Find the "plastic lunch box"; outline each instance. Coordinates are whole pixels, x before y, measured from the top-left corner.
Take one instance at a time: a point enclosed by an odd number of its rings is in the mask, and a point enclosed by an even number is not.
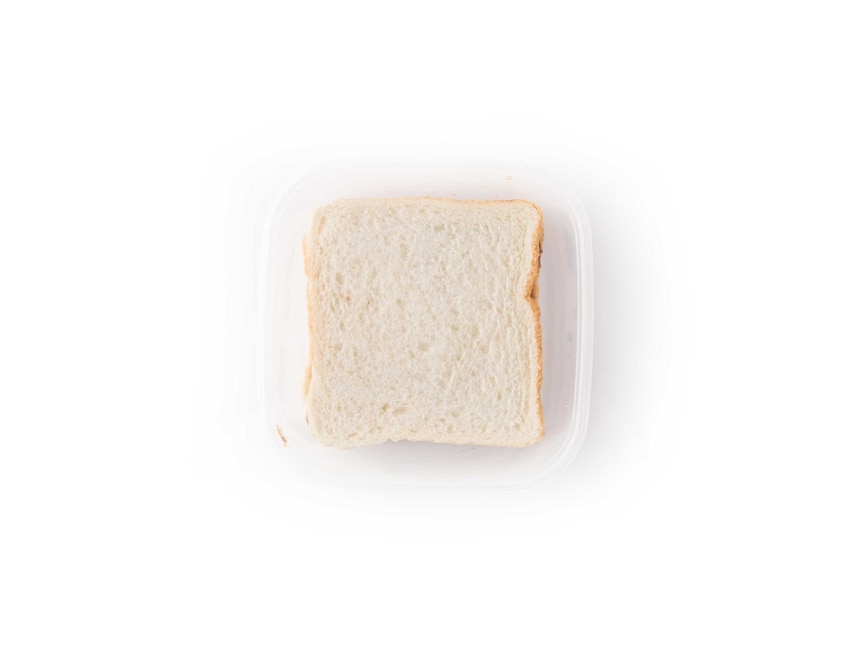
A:
[[[263,404],[274,450],[281,448],[285,467],[308,478],[338,486],[374,485],[480,489],[525,485],[569,466],[582,443],[587,425],[590,392],[593,336],[592,246],[586,214],[568,186],[535,170],[498,163],[365,161],[331,165],[320,169],[289,188],[272,214],[263,245],[259,305],[259,354]],[[543,342],[543,372],[542,395],[546,437],[529,448],[501,448],[449,445],[405,441],[347,450],[326,447],[314,438],[306,424],[302,388],[308,352],[307,313],[301,239],[315,209],[338,197],[393,197],[397,196],[433,196],[469,199],[527,199],[543,208],[545,234],[539,281],[539,296]]]

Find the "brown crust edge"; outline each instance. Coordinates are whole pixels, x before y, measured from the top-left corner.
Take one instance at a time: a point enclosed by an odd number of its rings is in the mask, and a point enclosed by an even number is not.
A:
[[[544,237],[543,212],[539,206],[533,203],[529,203],[536,211],[539,216],[533,243],[533,256],[531,272],[527,282],[526,297],[534,314],[536,328],[538,369],[537,374],[537,399],[540,428],[536,443],[544,437],[545,431],[541,393],[543,374],[543,357],[542,334],[538,296],[538,280],[541,263],[542,248]]]

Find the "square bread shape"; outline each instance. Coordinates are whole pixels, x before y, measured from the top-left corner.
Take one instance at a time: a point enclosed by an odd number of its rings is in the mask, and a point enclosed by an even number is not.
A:
[[[348,448],[402,440],[524,448],[540,440],[544,433],[541,400],[542,358],[537,286],[543,232],[541,208],[523,200],[489,201],[420,198],[339,199],[317,210],[304,243],[310,351],[306,385],[307,420],[314,435],[326,445]]]

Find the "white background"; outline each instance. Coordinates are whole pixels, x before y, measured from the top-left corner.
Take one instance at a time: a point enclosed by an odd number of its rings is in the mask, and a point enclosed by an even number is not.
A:
[[[861,23],[852,2],[671,2],[513,3],[432,3],[10,2],[0,9],[0,627],[2,644],[413,645],[861,644],[862,638],[862,469],[860,257],[862,153]],[[567,473],[522,491],[475,495],[324,490],[279,468],[282,450],[262,424],[255,360],[255,291],[264,220],[285,186],[325,160],[385,155],[418,157],[438,154],[531,162],[570,176],[592,221],[596,261],[596,340],[592,417],[583,451]]]

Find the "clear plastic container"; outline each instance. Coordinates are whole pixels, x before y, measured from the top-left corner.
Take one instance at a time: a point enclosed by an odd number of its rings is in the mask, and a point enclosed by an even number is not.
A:
[[[286,469],[299,472],[310,480],[351,487],[365,485],[484,489],[525,485],[564,468],[571,463],[582,443],[587,425],[590,392],[593,336],[592,246],[585,212],[567,185],[536,170],[498,163],[367,161],[326,166],[289,188],[273,214],[263,248],[260,296],[260,359],[263,406],[275,449],[281,449]],[[306,424],[302,387],[308,352],[308,334],[302,238],[315,209],[339,197],[398,197],[433,196],[469,199],[526,199],[543,208],[545,234],[539,281],[539,294],[543,343],[543,372],[542,395],[546,435],[542,441],[528,448],[500,448],[402,442],[345,450],[324,446],[314,438]]]

